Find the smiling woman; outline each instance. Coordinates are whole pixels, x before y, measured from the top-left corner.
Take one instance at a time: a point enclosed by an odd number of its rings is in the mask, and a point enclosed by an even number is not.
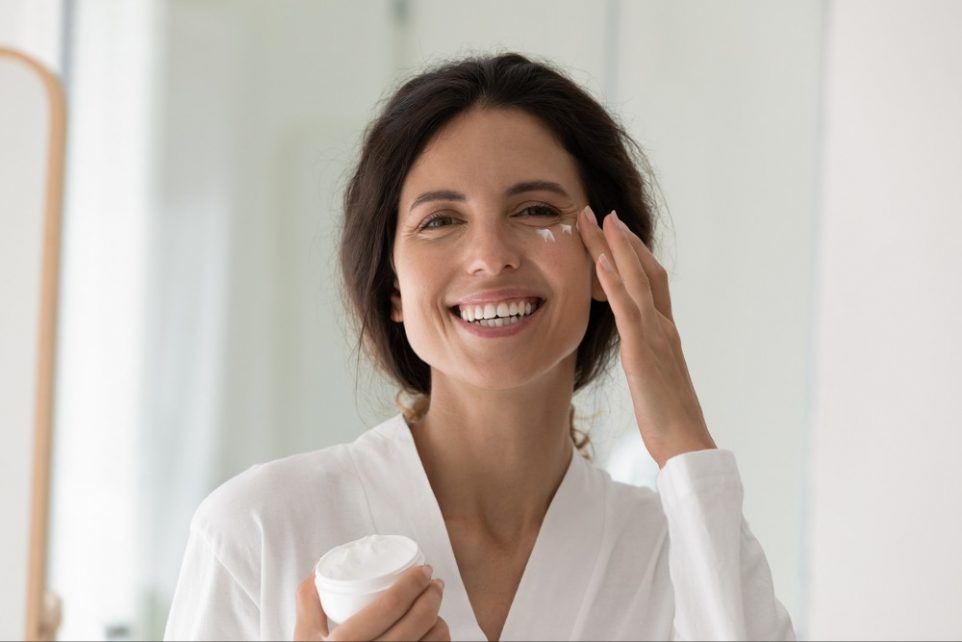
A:
[[[328,640],[794,638],[790,617],[776,598],[765,556],[742,516],[742,486],[732,452],[717,449],[704,421],[674,326],[666,273],[650,252],[655,214],[644,155],[597,101],[552,66],[507,54],[455,61],[417,76],[400,87],[367,131],[356,170],[346,190],[340,259],[347,301],[356,320],[359,340],[369,355],[416,402],[352,442],[258,466],[227,482],[206,499],[196,513],[167,630],[167,638],[283,638]],[[616,482],[581,455],[572,420],[572,395],[609,366],[618,347],[632,397],[640,437],[660,467],[659,493]],[[366,607],[341,622],[328,621],[311,570],[324,551],[373,534],[402,535],[415,541],[429,565],[411,566]]]
[[[584,91],[550,67],[537,67],[520,56],[507,55],[488,61],[484,68],[468,63],[431,70],[403,86],[365,136],[365,151],[345,195],[345,216],[340,255],[347,296],[358,322],[358,335],[370,355],[416,402],[404,412],[409,420],[417,421],[431,385],[430,369],[412,348],[406,326],[396,323],[397,310],[384,314],[389,296],[395,295],[394,259],[387,251],[396,238],[400,249],[428,239],[443,243],[453,236],[463,236],[467,217],[492,201],[493,195],[472,188],[479,156],[463,150],[500,149],[503,155],[487,156],[496,165],[508,159],[500,174],[503,184],[493,186],[504,217],[534,214],[525,208],[546,207],[559,213],[553,222],[543,210],[519,223],[529,227],[562,223],[570,226],[584,204],[615,208],[645,243],[651,243],[656,214],[646,158],[620,125]],[[573,391],[585,387],[610,364],[618,339],[610,306],[588,298],[588,324],[577,347]],[[536,132],[537,148],[521,149],[528,127]],[[569,409],[569,429],[580,449],[587,447],[587,439],[578,439]],[[486,119],[502,126],[471,128],[472,119]],[[434,169],[451,158],[461,161],[440,174]],[[369,261],[371,242],[377,248],[376,261]],[[541,92],[532,91],[534,84],[545,83]],[[407,177],[402,189],[401,183],[388,177]]]

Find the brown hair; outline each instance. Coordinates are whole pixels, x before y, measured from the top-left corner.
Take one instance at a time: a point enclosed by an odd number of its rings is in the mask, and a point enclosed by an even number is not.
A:
[[[344,215],[339,254],[343,284],[358,333],[358,344],[365,348],[377,366],[402,387],[395,401],[412,424],[427,411],[431,387],[430,368],[410,347],[402,324],[391,321],[391,295],[396,293],[392,254],[401,189],[408,172],[433,135],[457,115],[473,107],[521,109],[539,119],[574,158],[589,205],[603,217],[612,210],[651,248],[656,209],[650,167],[640,147],[598,102],[550,63],[533,61],[515,52],[489,56],[474,56],[442,64],[403,82],[365,132],[360,157],[344,194]],[[588,328],[577,350],[574,391],[581,389],[609,367],[619,341],[610,304],[591,300]],[[576,447],[587,458],[588,436],[574,427],[574,406],[570,412],[571,435]],[[416,398],[410,407],[401,402],[402,393]]]

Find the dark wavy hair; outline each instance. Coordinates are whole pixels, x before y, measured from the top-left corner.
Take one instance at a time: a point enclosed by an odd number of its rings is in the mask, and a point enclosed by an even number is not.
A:
[[[401,190],[406,176],[425,146],[445,124],[469,108],[520,109],[539,119],[574,158],[589,206],[603,218],[612,209],[651,248],[656,213],[655,188],[649,163],[640,147],[600,104],[553,65],[510,52],[491,56],[473,56],[443,63],[404,82],[365,131],[360,156],[344,193],[344,214],[339,253],[344,289],[360,346],[365,349],[379,369],[401,385],[396,401],[409,421],[417,421],[429,407],[431,384],[430,368],[411,348],[402,325],[391,320],[391,295],[396,293],[392,255]],[[610,304],[592,300],[587,330],[577,350],[574,391],[580,390],[609,367],[619,341]],[[574,406],[569,413],[572,439],[583,457],[590,438],[574,427]],[[402,392],[415,397],[413,407],[401,403]]]

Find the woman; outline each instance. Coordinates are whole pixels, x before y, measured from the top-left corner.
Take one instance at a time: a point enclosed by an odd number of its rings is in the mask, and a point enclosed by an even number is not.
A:
[[[167,630],[167,638],[352,639],[795,639],[790,619],[776,598],[765,556],[742,517],[740,480],[732,453],[715,448],[690,379],[673,319],[666,272],[650,252],[655,215],[650,190],[629,150],[639,150],[599,104],[558,71],[515,54],[457,61],[419,75],[399,89],[366,133],[360,160],[346,193],[340,265],[363,343],[380,367],[416,398],[414,404],[352,442],[255,467],[219,487],[197,510]],[[657,492],[614,482],[580,455],[571,397],[608,367],[617,348],[627,377],[640,436],[660,468]],[[312,581],[313,564],[329,548],[372,533],[407,535],[419,543],[429,566],[411,568],[376,602],[331,630]]]

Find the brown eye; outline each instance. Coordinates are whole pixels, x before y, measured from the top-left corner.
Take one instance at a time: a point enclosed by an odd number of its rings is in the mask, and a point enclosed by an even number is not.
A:
[[[559,216],[559,212],[555,209],[551,207],[543,205],[536,205],[525,208],[522,212],[532,213],[532,215],[538,218],[555,217]]]
[[[454,220],[450,216],[439,214],[435,214],[428,218],[418,229],[418,231],[436,229],[440,229],[444,225],[433,225],[434,221]]]

